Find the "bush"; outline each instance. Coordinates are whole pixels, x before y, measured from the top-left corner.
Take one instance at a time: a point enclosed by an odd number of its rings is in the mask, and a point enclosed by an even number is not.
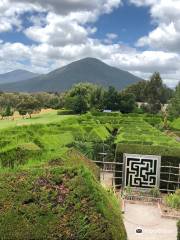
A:
[[[149,194],[153,197],[157,198],[160,197],[160,193],[159,188],[155,187],[153,189],[152,187],[149,191]]]
[[[57,113],[57,115],[73,115],[75,113],[73,111],[69,110],[59,110]]]
[[[180,209],[180,197],[179,190],[178,190],[173,194],[169,194],[166,198],[165,196],[165,201],[168,206],[172,208],[179,209]]]

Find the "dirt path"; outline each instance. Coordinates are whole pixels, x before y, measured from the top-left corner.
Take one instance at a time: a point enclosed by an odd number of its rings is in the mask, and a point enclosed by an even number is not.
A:
[[[176,220],[161,218],[160,212],[156,206],[151,206],[138,204],[134,204],[126,203],[125,206],[125,210],[124,221],[125,225],[128,235],[128,240],[176,240],[177,231],[176,224]],[[136,230],[139,226],[143,231],[143,233],[136,234]]]

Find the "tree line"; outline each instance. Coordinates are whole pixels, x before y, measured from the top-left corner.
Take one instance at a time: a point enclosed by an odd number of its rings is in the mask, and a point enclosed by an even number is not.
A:
[[[149,81],[141,81],[128,87],[121,91],[117,91],[114,87],[110,86],[107,90],[102,87],[88,83],[81,83],[74,85],[71,89],[64,93],[35,93],[31,94],[25,93],[0,93],[0,114],[2,118],[12,116],[16,110],[23,116],[28,114],[31,118],[32,113],[38,112],[42,109],[48,108],[57,109],[67,108],[77,114],[81,114],[90,110],[93,111],[101,111],[105,110],[119,111],[123,113],[129,113],[133,112],[142,113],[146,112],[155,114],[159,112],[164,104],[169,104],[168,113],[175,117],[180,116],[180,82],[175,91],[167,87],[163,82],[159,73],[154,73]],[[137,107],[137,101],[142,103],[140,108]]]

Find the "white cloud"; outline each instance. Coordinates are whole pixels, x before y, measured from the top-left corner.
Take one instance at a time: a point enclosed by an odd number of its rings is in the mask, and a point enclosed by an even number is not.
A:
[[[48,43],[57,46],[65,45],[70,43],[79,44],[85,42],[90,31],[90,29],[87,29],[83,27],[76,22],[68,19],[65,17],[58,16],[55,14],[49,13],[47,17],[47,23],[45,27],[37,26],[33,26],[26,29],[25,32],[26,36],[30,38],[35,41],[42,43]]]
[[[130,2],[130,3],[134,4],[139,7],[142,6],[149,6],[155,4],[157,4],[159,0],[129,0]]]
[[[104,38],[104,43],[109,44],[113,44],[113,43],[116,39],[117,41],[118,35],[114,33],[107,33],[106,36],[105,40]]]
[[[151,32],[146,36],[140,38],[137,43],[137,46],[148,46],[152,48],[153,49],[160,49],[166,51],[180,52],[180,43],[179,45],[180,39],[180,1],[178,0],[158,0],[153,3],[152,2],[150,10],[151,16],[153,20],[158,26]],[[143,1],[136,1],[139,2],[143,5]]]
[[[82,12],[93,11],[100,11],[106,13],[110,13],[113,9],[117,7],[121,4],[121,0],[93,0],[89,1],[79,0],[28,0],[28,3],[27,0],[9,0],[10,2],[15,3],[23,3],[27,6],[28,4],[32,4],[38,7],[40,7],[49,11],[56,12],[54,13],[66,15],[72,12],[79,12],[84,11]]]
[[[8,43],[0,40],[0,71],[4,72],[20,68],[27,69],[32,71],[44,73],[60,67],[73,61],[86,57],[95,57],[100,59],[111,65],[127,70],[142,77],[147,78],[155,71],[160,71],[165,81],[171,86],[178,82],[180,74],[180,48],[179,44],[180,40],[180,4],[180,0],[128,0],[133,4],[139,7],[144,6],[149,6],[151,16],[157,27],[147,36],[140,38],[138,42],[138,46],[144,46],[148,45],[151,49],[146,51],[134,48],[131,48],[116,42],[121,39],[114,33],[108,32],[104,41],[93,38],[93,34],[98,30],[93,25],[100,15],[111,12],[123,2],[120,0],[92,0],[90,1],[78,0],[0,0],[0,32],[5,31],[12,31],[14,28],[24,34],[35,42],[30,46],[19,43]],[[31,16],[27,18],[32,23],[30,27],[23,29],[23,20],[21,16],[24,12],[28,12]],[[92,28],[87,25],[90,21]],[[36,10],[36,16],[32,13]]]
[[[79,44],[68,44],[65,46],[53,46],[46,43],[30,46],[28,47],[22,44],[18,44],[2,43],[0,47],[0,67],[2,70],[5,65],[7,70],[11,70],[19,67],[31,70],[36,72],[40,72],[44,73],[60,67],[73,61],[86,57],[95,57],[109,64],[131,72],[147,79],[155,71],[159,71],[170,86],[174,86],[174,84],[178,82],[179,71],[180,67],[180,55],[173,53],[167,53],[159,51],[158,52],[152,51],[138,52],[132,48],[128,48],[124,46],[117,44],[106,45],[97,40],[88,39],[87,43]],[[25,62],[23,66],[22,59],[24,62],[28,61],[28,65]]]

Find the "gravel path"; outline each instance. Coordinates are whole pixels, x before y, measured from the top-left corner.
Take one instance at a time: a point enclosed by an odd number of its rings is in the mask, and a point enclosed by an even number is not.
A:
[[[138,204],[134,204],[126,203],[125,208],[124,222],[128,235],[128,240],[176,240],[177,231],[176,224],[176,220],[161,218],[160,212],[156,206],[151,206]],[[139,226],[143,231],[143,233],[136,234],[136,230]]]

